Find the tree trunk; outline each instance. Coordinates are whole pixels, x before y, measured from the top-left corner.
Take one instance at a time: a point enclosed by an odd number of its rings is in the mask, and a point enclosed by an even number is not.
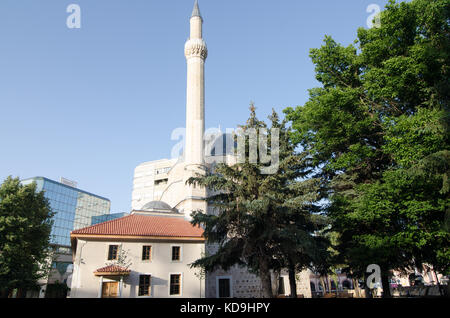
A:
[[[8,298],[8,297],[10,293],[11,292],[7,289],[1,289],[0,292],[0,298]]]
[[[381,276],[381,281],[383,289],[383,298],[391,298],[390,286],[389,277],[389,273],[385,271],[382,271]]]
[[[321,275],[319,278],[320,285],[322,286],[322,290],[323,294],[322,297],[326,292],[326,287],[323,276]]]
[[[361,296],[360,288],[359,287],[359,283],[357,279],[353,278],[352,280],[353,284],[353,287],[355,291],[355,294],[356,298],[360,298]]]
[[[331,294],[332,290],[331,285],[331,281],[329,275],[327,275],[326,278],[327,278],[328,292],[329,293]]]
[[[441,283],[440,285],[439,279],[435,270],[433,269],[434,276],[435,276],[439,292],[440,296],[444,296],[444,294],[442,290]]]
[[[22,288],[19,288],[17,292],[17,294],[16,298],[26,298],[26,296],[27,290]]]
[[[281,295],[279,293],[280,285],[281,271],[277,270],[273,272],[273,278],[271,275],[271,278],[275,284],[275,288],[273,288],[271,289],[276,291],[274,295],[274,297],[277,297]]]
[[[271,275],[268,264],[267,260],[261,257],[259,267],[260,271],[259,275],[261,280],[262,290],[262,298],[273,298],[272,286],[271,279]]]
[[[333,277],[333,280],[335,284],[335,289],[336,297],[338,297],[339,291],[338,289],[339,285],[339,276],[337,276],[335,281]]]
[[[289,274],[290,292],[290,297],[293,298],[297,298],[297,289],[296,280],[295,269],[295,265],[289,264]]]

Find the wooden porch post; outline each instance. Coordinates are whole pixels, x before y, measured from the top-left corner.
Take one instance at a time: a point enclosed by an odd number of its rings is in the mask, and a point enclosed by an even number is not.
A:
[[[119,286],[119,298],[122,298],[122,294],[123,282],[123,276],[121,276]]]
[[[98,298],[102,298],[103,284],[103,276],[100,276],[100,286],[98,296]]]

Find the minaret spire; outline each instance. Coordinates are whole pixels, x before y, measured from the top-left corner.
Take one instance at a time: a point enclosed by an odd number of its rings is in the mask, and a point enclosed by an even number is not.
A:
[[[204,118],[205,96],[204,73],[204,66],[207,55],[207,48],[202,36],[202,28],[203,20],[200,14],[197,1],[195,1],[194,8],[190,21],[190,37],[185,46],[185,53],[187,64],[187,86],[186,129],[185,161],[188,166],[202,166],[204,163],[204,147],[203,143],[204,131]]]
[[[198,199],[206,197],[206,190],[201,187],[195,187],[186,183],[189,178],[194,177],[205,172],[204,142],[205,122],[205,63],[208,52],[207,47],[202,35],[202,28],[203,20],[201,16],[197,1],[195,1],[194,8],[190,21],[190,36],[185,45],[185,54],[187,66],[186,122],[186,130],[184,156],[184,171],[183,175],[184,192],[186,196],[179,208],[183,209],[187,218],[190,218],[190,213],[193,211],[201,210],[206,212],[207,206],[205,199]]]
[[[194,4],[194,6],[190,20],[190,39],[196,39],[194,38],[201,39],[202,37],[202,29],[203,19],[200,13],[200,10],[198,5],[198,1],[196,0]]]
[[[201,15],[198,3],[198,0],[195,0],[194,7],[192,13],[191,18],[194,17],[198,16],[198,17],[202,18]]]

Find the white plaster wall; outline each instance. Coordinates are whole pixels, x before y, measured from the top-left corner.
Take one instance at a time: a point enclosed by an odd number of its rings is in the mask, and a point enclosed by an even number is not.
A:
[[[72,280],[71,298],[95,298],[99,297],[100,290],[100,277],[95,276],[94,273],[97,269],[104,267],[109,261],[107,260],[108,246],[112,244],[120,245],[122,249],[128,252],[128,260],[132,261],[129,268],[131,272],[129,276],[124,278],[124,284],[122,292],[122,298],[138,298],[139,275],[147,274],[151,274],[151,298],[166,298],[171,297],[194,298],[204,297],[205,293],[204,280],[200,280],[195,274],[199,271],[194,269],[190,269],[189,264],[201,257],[204,247],[203,243],[141,241],[137,242],[127,241],[112,241],[78,240],[76,255],[74,262],[74,272]],[[182,295],[178,296],[169,296],[169,278],[170,273],[182,273]],[[181,246],[182,254],[180,263],[171,261],[171,245],[177,245]],[[142,245],[152,245],[152,256],[151,261],[142,261]]]

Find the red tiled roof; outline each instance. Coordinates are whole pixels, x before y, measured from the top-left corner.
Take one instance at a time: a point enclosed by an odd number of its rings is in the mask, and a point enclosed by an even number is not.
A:
[[[171,237],[175,238],[179,237],[202,238],[203,233],[203,229],[194,225],[180,217],[166,217],[136,214],[131,214],[131,215],[120,218],[70,232],[73,235],[101,235],[124,236],[139,236],[162,237]]]
[[[105,267],[97,269],[95,272],[98,273],[128,273],[132,271],[128,269],[117,265],[110,265]]]

